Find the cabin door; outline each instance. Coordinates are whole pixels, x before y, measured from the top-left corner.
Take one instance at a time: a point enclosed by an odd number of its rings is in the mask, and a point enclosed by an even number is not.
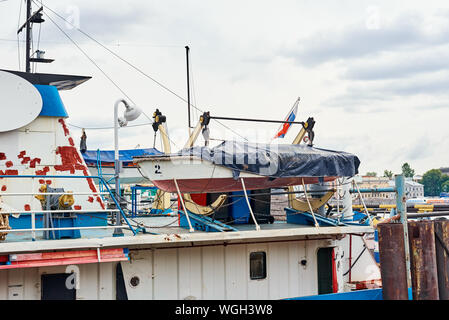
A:
[[[327,294],[334,293],[338,292],[337,276],[335,258],[335,252],[334,248],[330,247],[331,248],[320,248],[317,253],[318,280],[318,294]]]

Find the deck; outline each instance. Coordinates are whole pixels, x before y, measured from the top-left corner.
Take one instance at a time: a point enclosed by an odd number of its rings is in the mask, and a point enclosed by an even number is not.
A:
[[[272,224],[260,224],[260,230],[256,231],[255,226],[250,224],[232,226],[238,230],[231,232],[206,232],[196,230],[190,234],[189,230],[178,226],[178,215],[173,216],[145,217],[131,218],[130,222],[134,225],[139,224],[145,227],[146,233],[140,233],[134,236],[131,230],[123,228],[124,236],[120,237],[113,237],[113,229],[101,229],[81,230],[81,238],[75,239],[45,240],[42,232],[36,232],[36,241],[32,241],[30,232],[18,232],[10,233],[0,245],[0,254],[34,252],[39,252],[53,250],[63,250],[125,247],[130,248],[155,248],[168,247],[199,246],[219,244],[282,241],[296,240],[305,238],[309,239],[320,238],[338,238],[348,234],[361,234],[374,232],[373,228],[368,226],[340,226],[318,227],[293,224],[282,221],[276,221]]]

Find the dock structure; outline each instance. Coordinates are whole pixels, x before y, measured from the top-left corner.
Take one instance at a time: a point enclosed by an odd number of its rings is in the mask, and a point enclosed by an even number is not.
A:
[[[383,281],[384,300],[402,300],[407,299],[408,288],[411,288],[412,300],[449,300],[449,220],[443,220],[437,220],[409,221],[408,226],[411,263],[411,286],[405,286],[404,280],[407,274],[405,267],[405,253],[403,231],[400,223],[391,223],[379,224],[379,244],[381,272]]]
[[[404,300],[408,299],[419,300],[449,300],[449,221],[445,217],[449,212],[443,211],[445,207],[438,208],[433,205],[413,205],[409,209],[406,205],[404,187],[404,178],[396,175],[395,179],[396,205],[392,205],[387,208],[395,210],[395,215],[393,214],[387,219],[377,224],[380,265],[384,300]],[[383,193],[387,190],[376,190]],[[409,210],[415,213],[406,213]]]

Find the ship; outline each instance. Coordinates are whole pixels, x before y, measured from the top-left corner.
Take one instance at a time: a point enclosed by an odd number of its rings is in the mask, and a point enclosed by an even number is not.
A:
[[[129,167],[143,169],[145,179],[126,183],[145,182],[158,190],[155,206],[163,210],[172,209],[168,214],[147,214],[129,209],[120,191],[120,153],[117,149],[112,181],[90,167],[98,165],[103,158],[81,152],[67,124],[70,108],[63,103],[60,94],[62,90],[77,90],[77,86],[88,85],[89,76],[31,73],[31,63],[50,62],[41,56],[33,58],[30,47],[32,25],[42,23],[44,11],[51,9],[43,5],[33,12],[32,1],[27,0],[27,19],[21,30],[27,33],[26,71],[0,70],[0,89],[4,114],[0,122],[0,300],[268,300],[334,297],[351,299],[355,293],[358,299],[379,299],[381,287],[379,265],[367,240],[375,232],[369,214],[354,214],[350,202],[334,217],[323,213],[328,199],[334,194],[327,183],[356,175],[358,164],[354,165],[350,174],[331,173],[291,172],[284,177],[251,172],[251,168],[228,168],[204,159],[188,159],[195,170],[172,165],[184,154],[195,151],[195,138],[206,126],[204,114],[182,153],[171,153],[168,147],[154,155],[135,155],[126,160]],[[297,158],[300,148],[321,157],[319,148],[299,145],[312,123],[309,118],[303,125],[288,153]],[[275,220],[271,213],[271,199],[275,189],[287,202],[284,221]],[[158,109],[154,116],[154,126],[163,137],[167,137],[162,124],[165,120]],[[162,180],[153,175],[166,164],[171,172]],[[203,183],[212,167],[219,176],[209,177],[210,188]],[[247,149],[246,157],[256,154]],[[337,188],[348,188],[347,184],[341,184]],[[124,102],[127,111],[133,108]],[[306,197],[295,197],[299,193]],[[340,156],[346,153],[334,152]]]

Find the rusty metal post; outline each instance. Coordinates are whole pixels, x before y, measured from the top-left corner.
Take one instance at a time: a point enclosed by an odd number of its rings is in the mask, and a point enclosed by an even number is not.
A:
[[[449,300],[449,220],[444,219],[440,220],[434,220],[435,236],[436,257],[437,263],[438,282],[439,298],[441,300]]]
[[[408,300],[408,295],[407,272],[405,258],[404,233],[402,224],[398,223],[382,223],[378,225],[379,251],[383,298],[385,300]]]
[[[436,258],[435,241],[434,226],[433,221],[427,220],[429,221],[411,221],[408,223],[409,233],[409,240],[411,256],[412,291],[414,300],[439,300],[438,285],[438,279]]]
[[[403,175],[395,175],[396,202],[396,214],[400,216],[400,221],[403,227],[403,238],[405,253],[406,272],[408,288],[411,288],[412,284],[411,267],[408,229],[407,220],[407,209],[406,202],[405,183],[405,179]]]

